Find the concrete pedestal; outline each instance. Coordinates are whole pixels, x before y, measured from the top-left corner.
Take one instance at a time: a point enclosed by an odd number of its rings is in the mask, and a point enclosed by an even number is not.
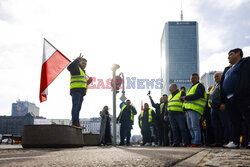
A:
[[[24,128],[22,139],[22,144],[23,148],[65,148],[78,147],[82,147],[83,145],[83,140],[82,129],[73,127],[72,126],[62,125],[25,125]]]
[[[83,142],[84,146],[99,146],[100,144],[99,138],[99,134],[83,134]]]

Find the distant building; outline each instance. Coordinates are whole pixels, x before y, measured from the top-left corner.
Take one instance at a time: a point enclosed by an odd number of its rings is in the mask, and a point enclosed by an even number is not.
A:
[[[12,103],[12,116],[24,116],[28,113],[32,113],[32,115],[37,116],[39,116],[39,107],[38,107],[33,103],[31,103],[27,101],[23,101],[17,100],[16,103]]]
[[[198,32],[198,23],[193,21],[180,21],[178,22],[167,22],[164,28],[161,40],[161,67],[162,89],[161,93],[166,94],[170,93],[169,88],[170,84],[177,84],[179,89],[182,85],[187,89],[191,86],[190,77],[192,73],[199,73],[199,55]]]
[[[0,134],[9,134],[18,135],[22,135],[24,127],[24,125],[33,125],[34,121],[34,116],[30,113],[29,113],[24,116],[0,116]]]
[[[208,91],[208,87],[211,86],[213,86],[215,84],[214,79],[214,74],[218,71],[211,71],[207,73],[205,73],[201,76],[200,80],[204,85],[206,89],[206,91]],[[220,72],[219,70],[218,72]]]
[[[50,119],[42,118],[34,118],[34,125],[48,125],[52,124],[51,120]]]
[[[64,125],[70,125],[70,119],[51,119],[51,124]]]

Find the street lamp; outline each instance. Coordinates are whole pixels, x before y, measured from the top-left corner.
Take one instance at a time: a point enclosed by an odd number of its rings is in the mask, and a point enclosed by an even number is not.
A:
[[[116,87],[117,89],[116,82],[116,70],[120,68],[121,67],[117,64],[113,64],[112,68],[111,69],[113,73],[113,81],[112,79],[113,85],[113,90],[112,88],[113,92],[113,145],[116,146],[116,93],[117,95]]]

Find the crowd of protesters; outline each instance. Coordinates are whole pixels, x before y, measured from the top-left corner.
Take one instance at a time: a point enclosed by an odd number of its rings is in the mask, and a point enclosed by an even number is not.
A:
[[[151,109],[147,103],[144,104],[144,108],[139,116],[139,124],[143,138],[142,145],[162,146],[185,147],[198,147],[202,145],[213,147],[236,148],[243,147],[250,148],[250,57],[243,58],[243,53],[241,49],[238,48],[228,51],[228,58],[230,66],[226,67],[223,73],[215,72],[214,77],[215,85],[212,85],[206,90],[203,84],[199,80],[199,75],[196,73],[191,74],[190,78],[192,85],[186,92],[185,86],[178,89],[177,84],[171,84],[169,88],[170,94],[164,94],[160,99],[159,103],[155,103],[149,93],[149,96],[152,106],[155,110]],[[130,132],[132,128],[134,117],[137,112],[128,99],[126,104],[122,109],[117,121],[121,123],[121,141],[120,145],[130,145]]]

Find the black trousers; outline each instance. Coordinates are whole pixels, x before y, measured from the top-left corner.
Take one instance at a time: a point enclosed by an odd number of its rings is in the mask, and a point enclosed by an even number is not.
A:
[[[125,138],[126,140],[126,144],[129,144],[130,142],[131,132],[132,126],[128,124],[124,123],[122,123],[120,127],[120,143],[123,144],[124,144]]]
[[[150,127],[148,126],[146,127],[142,127],[141,132],[141,133],[143,137],[143,144],[150,142],[151,142],[151,134]]]
[[[242,122],[245,122],[248,130],[248,135],[247,137],[249,142],[250,136],[250,108],[249,99],[242,101],[235,101],[234,98],[230,98],[226,104],[226,111],[228,112],[230,119],[232,127],[232,138],[231,140],[238,144],[240,143],[240,137],[242,134]]]

